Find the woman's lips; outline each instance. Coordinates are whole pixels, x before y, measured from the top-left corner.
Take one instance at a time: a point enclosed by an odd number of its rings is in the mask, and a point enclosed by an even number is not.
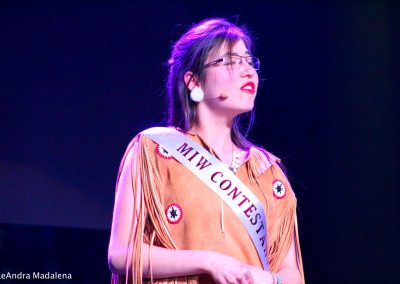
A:
[[[255,92],[255,84],[252,82],[247,82],[247,83],[243,85],[240,89],[240,90],[250,94],[254,94]]]

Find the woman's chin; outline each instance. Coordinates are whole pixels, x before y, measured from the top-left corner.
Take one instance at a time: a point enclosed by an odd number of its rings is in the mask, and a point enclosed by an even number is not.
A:
[[[246,113],[252,111],[252,110],[254,106],[250,107],[243,108],[245,107],[243,107],[239,109],[235,109],[234,113],[234,117],[235,116]]]

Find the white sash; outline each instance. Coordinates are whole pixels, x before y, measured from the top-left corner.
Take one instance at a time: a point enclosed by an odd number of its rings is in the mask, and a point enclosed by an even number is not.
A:
[[[260,259],[265,270],[269,270],[269,266],[267,252],[267,227],[264,209],[261,203],[257,198],[232,172],[228,167],[202,147],[182,133],[172,128],[154,127],[141,132],[146,136],[161,146],[178,161],[185,166],[219,196],[224,200],[226,204],[230,207],[240,220],[250,236],[257,251]]]

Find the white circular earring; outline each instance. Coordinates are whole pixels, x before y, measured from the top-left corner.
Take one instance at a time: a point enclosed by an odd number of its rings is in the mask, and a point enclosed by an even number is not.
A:
[[[197,102],[201,102],[204,98],[204,94],[203,90],[199,87],[195,86],[190,92],[190,97],[192,101]]]

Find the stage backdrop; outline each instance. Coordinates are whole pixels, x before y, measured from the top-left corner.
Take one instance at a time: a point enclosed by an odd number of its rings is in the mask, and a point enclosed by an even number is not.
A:
[[[110,230],[116,173],[123,153],[131,138],[144,128],[163,124],[165,112],[164,90],[166,69],[171,44],[192,23],[207,17],[220,16],[248,25],[256,37],[256,55],[261,59],[260,88],[257,96],[256,123],[251,138],[282,159],[287,168],[298,199],[300,232],[306,275],[311,283],[338,283],[399,280],[399,236],[395,229],[399,224],[399,192],[395,173],[399,166],[398,91],[399,42],[398,37],[399,5],[389,1],[335,1],[331,3],[233,2],[219,4],[214,1],[193,2],[177,1],[138,3],[123,2],[112,4],[105,1],[78,3],[47,1],[7,1],[0,3],[0,116],[1,135],[0,146],[0,223]]]

